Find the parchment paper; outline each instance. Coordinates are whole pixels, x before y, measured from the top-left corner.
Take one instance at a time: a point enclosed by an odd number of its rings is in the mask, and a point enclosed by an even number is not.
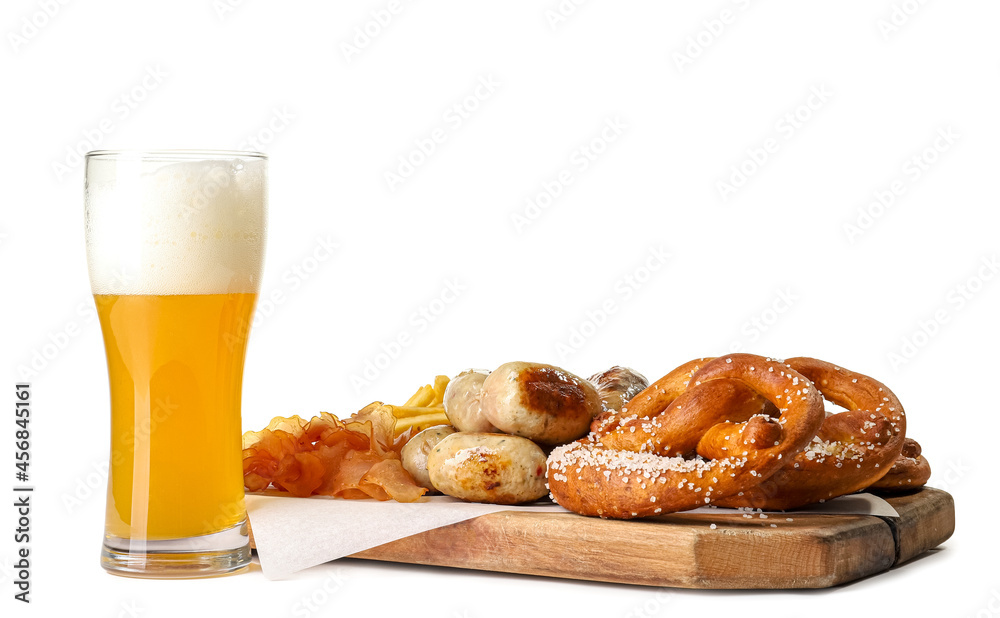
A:
[[[263,574],[270,579],[284,579],[298,571],[418,533],[495,512],[510,510],[553,513],[568,512],[562,507],[549,501],[525,506],[509,506],[469,503],[445,496],[424,497],[421,502],[406,504],[390,501],[334,499],[320,496],[298,499],[274,490],[246,494],[246,505]],[[898,513],[884,500],[869,494],[854,494],[793,511],[783,512],[784,516],[799,513],[870,515],[898,518]],[[741,513],[735,509],[705,507],[685,513]]]

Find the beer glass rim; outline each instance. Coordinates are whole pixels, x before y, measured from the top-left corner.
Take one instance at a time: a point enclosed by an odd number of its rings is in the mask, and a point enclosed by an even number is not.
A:
[[[91,159],[139,160],[154,161],[189,161],[212,160],[240,158],[241,159],[260,159],[264,160],[268,158],[266,154],[258,151],[228,150],[192,149],[124,150],[95,150],[86,153],[85,158]]]

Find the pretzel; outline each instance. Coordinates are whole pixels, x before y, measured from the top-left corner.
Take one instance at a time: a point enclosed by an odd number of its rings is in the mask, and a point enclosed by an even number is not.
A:
[[[767,401],[742,381],[730,378],[721,378],[708,381],[685,391],[666,405],[655,417],[656,423],[650,423],[650,417],[641,417],[624,412],[607,424],[600,435],[602,444],[608,448],[641,452],[649,452],[663,456],[685,456],[694,454],[702,435],[712,427],[723,422],[745,422],[756,415],[777,416],[777,409],[770,405],[771,413],[765,405]]]
[[[917,489],[925,485],[931,474],[931,469],[929,463],[921,454],[921,446],[914,440],[906,437],[900,456],[896,459],[889,472],[879,480],[867,487],[875,491],[892,493]]]
[[[729,414],[731,420],[742,422],[761,412],[775,417],[777,411],[775,407],[754,391],[736,380],[720,380],[700,394],[704,404],[714,404],[715,414],[704,414],[704,406],[693,406],[689,408],[693,413],[684,417],[674,414],[662,419],[668,426],[657,426],[657,442],[675,447],[655,451],[661,455],[683,455],[694,449],[697,439],[684,441],[685,437],[697,435]],[[599,415],[591,424],[591,431],[600,435],[617,434],[614,447],[627,450],[647,450],[639,444],[646,438],[637,441],[632,427],[645,425],[644,419],[660,414],[672,403],[686,391],[692,377],[699,369],[714,358],[708,357],[689,361],[676,368],[633,397],[619,412],[611,411]],[[720,419],[710,422],[711,417]]]
[[[788,359],[785,366],[794,369],[813,382],[825,398],[848,409],[847,411],[827,416],[816,436],[805,450],[761,484],[715,502],[718,506],[759,508],[766,510],[786,510],[855,492],[875,483],[887,473],[899,456],[903,446],[906,424],[904,409],[898,399],[884,384],[865,375],[847,370],[821,360],[803,357]]]
[[[638,448],[623,449],[606,446],[602,435],[593,432],[582,440],[555,448],[548,459],[548,481],[552,498],[567,509],[586,515],[625,519],[688,510],[748,489],[777,471],[792,457],[806,447],[824,420],[823,400],[818,391],[800,374],[776,361],[751,354],[732,354],[708,362],[694,373],[686,391],[670,401],[669,408],[644,418],[634,433],[647,432]],[[737,423],[727,419],[710,426],[697,439],[697,454],[714,453],[710,460],[658,455],[656,451],[673,445],[658,443],[653,430],[669,415],[685,415],[704,403],[704,394],[716,388],[711,382],[728,378],[738,380],[776,406],[780,418],[758,413]],[[637,409],[630,401],[628,413]],[[650,411],[639,407],[636,415]],[[662,379],[649,388],[664,384]]]

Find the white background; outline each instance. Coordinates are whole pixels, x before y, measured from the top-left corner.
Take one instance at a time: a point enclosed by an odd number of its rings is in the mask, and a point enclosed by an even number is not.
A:
[[[480,617],[522,612],[620,616],[756,611],[772,616],[887,612],[943,616],[996,616],[1000,586],[995,560],[1000,544],[989,523],[996,508],[997,346],[1000,282],[987,264],[999,254],[996,185],[1000,59],[996,3],[885,0],[826,3],[783,1],[564,3],[567,18],[555,22],[557,2],[403,2],[385,25],[388,2],[162,2],[156,10],[144,3],[19,0],[4,3],[2,61],[2,350],[9,385],[33,372],[34,601],[29,609],[11,599],[12,508],[0,515],[3,610],[168,617],[186,611],[294,616],[334,571],[345,581],[322,605],[322,612]],[[97,564],[104,514],[102,464],[107,458],[108,388],[102,345],[90,298],[83,239],[81,153],[94,148],[252,148],[255,139],[270,158],[270,227],[262,295],[282,294],[253,330],[245,375],[243,428],[259,429],[275,414],[350,413],[373,399],[399,402],[435,375],[522,359],[556,363],[585,376],[620,362],[655,378],[690,358],[724,353],[736,345],[770,356],[812,355],[878,377],[906,404],[910,435],[919,439],[935,470],[931,483],[955,494],[958,529],[941,551],[892,572],[828,592],[761,593],[673,591],[357,562],[318,567],[291,581],[269,582],[258,572],[204,581],[135,581],[108,576]],[[12,434],[0,439],[4,485],[9,481]],[[393,358],[377,356],[400,334],[412,341]],[[410,155],[418,163],[400,183],[386,181]],[[444,136],[428,156],[412,155],[418,141]],[[449,282],[463,288],[459,297],[436,302]],[[518,227],[529,200],[547,205]],[[367,360],[384,367],[358,387]]]

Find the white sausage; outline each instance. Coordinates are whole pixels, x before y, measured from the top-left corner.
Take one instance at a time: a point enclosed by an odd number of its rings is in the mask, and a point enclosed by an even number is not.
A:
[[[501,431],[528,438],[541,444],[554,445],[566,443],[587,434],[591,420],[603,411],[603,404],[594,386],[589,382],[560,368],[545,364],[521,362],[511,362],[503,365],[488,376],[484,382],[480,401],[483,415]]]
[[[442,439],[456,432],[455,428],[448,425],[438,425],[426,429],[413,436],[403,447],[401,451],[402,465],[411,475],[418,484],[430,490],[430,493],[437,493],[430,480],[427,469],[427,463],[428,455],[431,451]]]
[[[547,495],[546,478],[546,455],[539,446],[524,438],[503,434],[459,432],[445,437],[436,445],[428,456],[427,467],[431,482],[442,493],[468,501],[501,504],[515,504],[533,501]]]
[[[460,373],[448,383],[443,396],[443,404],[450,423],[460,431],[475,432],[495,432],[498,430],[481,414],[480,399],[482,385],[490,371],[470,369]]]

